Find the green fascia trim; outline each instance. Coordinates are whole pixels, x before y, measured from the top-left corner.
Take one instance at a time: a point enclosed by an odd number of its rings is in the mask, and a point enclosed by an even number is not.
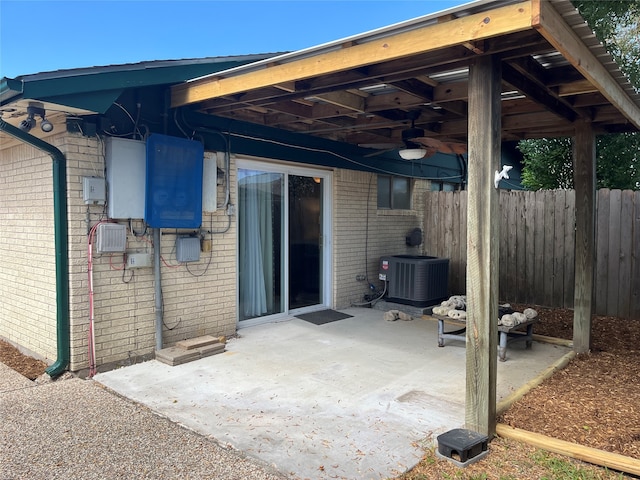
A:
[[[121,95],[123,91],[121,88],[117,90],[109,90],[93,92],[90,94],[74,94],[55,96],[41,97],[37,97],[38,100],[42,100],[60,105],[82,109],[97,113],[105,113]],[[28,98],[35,98],[30,96]]]
[[[70,70],[52,78],[37,78],[43,75],[26,76],[19,80],[4,78],[2,85],[7,84],[7,92],[14,91],[22,98],[54,103],[92,111],[98,113],[104,113],[121,94],[125,89],[174,84],[232,68],[255,61],[252,57],[244,61],[213,61],[206,63],[183,64],[174,66],[162,66],[154,67],[152,62],[143,65],[123,66],[121,70],[112,70],[108,67],[97,67],[93,69],[82,69],[83,74]],[[4,105],[10,99],[15,99],[15,94],[6,100],[0,95],[0,100]],[[15,90],[18,84],[21,91]],[[0,93],[4,94],[4,89]]]
[[[145,68],[140,70],[110,71],[102,72],[98,69],[93,73],[30,81],[27,76],[25,79],[24,96],[30,98],[49,97],[47,96],[87,93],[93,93],[98,91],[131,88],[138,88],[156,85],[181,83],[187,80],[235,67],[241,64],[236,61],[231,63],[220,63],[174,67]]]
[[[392,154],[369,157],[363,156],[374,151],[348,144],[260,125],[202,114],[194,111],[184,110],[184,120],[189,128],[195,130],[205,138],[205,148],[222,150],[226,147],[220,136],[212,132],[230,133],[235,134],[230,136],[230,149],[233,153],[329,167],[371,172],[382,174],[400,175],[415,178],[440,179],[456,183],[460,182],[460,165],[458,159],[451,155],[437,154],[428,158],[410,162],[403,160]],[[177,130],[171,134],[182,136]],[[211,130],[212,134],[207,136],[207,130]]]
[[[23,86],[23,82],[21,81],[5,77],[0,80],[0,105],[5,103],[14,98],[18,96],[22,93]]]

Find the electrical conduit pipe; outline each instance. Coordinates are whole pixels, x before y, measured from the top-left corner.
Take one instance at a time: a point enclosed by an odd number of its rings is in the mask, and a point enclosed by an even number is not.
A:
[[[56,279],[56,319],[57,341],[57,360],[45,370],[52,377],[56,377],[63,373],[68,367],[70,358],[69,294],[68,249],[67,187],[66,180],[66,158],[60,150],[48,143],[9,124],[0,118],[0,130],[17,139],[49,154],[52,158],[53,178],[54,235]]]

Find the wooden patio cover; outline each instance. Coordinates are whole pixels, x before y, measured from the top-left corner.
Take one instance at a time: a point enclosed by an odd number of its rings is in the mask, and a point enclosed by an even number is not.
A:
[[[468,306],[466,417],[467,427],[490,436],[495,432],[495,392],[497,363],[498,249],[498,194],[494,184],[494,172],[499,170],[501,141],[560,136],[574,136],[574,175],[576,190],[576,244],[574,348],[578,353],[589,351],[594,249],[595,134],[640,130],[640,97],[590,30],[569,0],[483,0],[320,46],[280,56],[177,85],[171,90],[171,107],[190,106],[202,112],[368,147],[402,146],[402,131],[409,126],[409,117],[416,116],[415,125],[436,140],[462,142],[468,146],[468,248],[467,287]]]

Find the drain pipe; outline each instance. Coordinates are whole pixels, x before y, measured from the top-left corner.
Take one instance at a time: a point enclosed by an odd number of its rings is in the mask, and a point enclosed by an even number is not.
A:
[[[57,377],[65,371],[70,361],[69,293],[68,250],[67,188],[66,181],[66,158],[60,150],[48,143],[11,125],[0,118],[0,130],[17,139],[49,154],[52,158],[53,178],[54,235],[56,276],[56,317],[57,339],[57,360],[44,371],[52,377]]]
[[[163,319],[163,306],[161,280],[161,265],[160,240],[161,242],[160,228],[153,228],[154,259],[155,293],[155,331],[156,353],[163,348],[163,337],[162,333]]]

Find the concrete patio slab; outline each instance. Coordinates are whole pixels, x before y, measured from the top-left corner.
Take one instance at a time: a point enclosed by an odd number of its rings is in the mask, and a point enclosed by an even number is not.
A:
[[[421,457],[420,445],[431,444],[439,433],[464,426],[465,356],[464,342],[450,341],[442,348],[437,347],[437,321],[420,317],[411,321],[385,322],[382,311],[364,308],[344,309],[354,317],[318,326],[293,317],[278,323],[239,329],[238,338],[229,339],[225,353],[172,367],[155,360],[96,375],[95,380],[122,395],[147,406],[172,420],[270,464],[282,472],[297,478],[326,479],[378,479],[396,476],[415,465]],[[531,350],[522,343],[509,348],[506,362],[498,362],[498,402],[540,373],[570,350],[565,347],[534,342]]]

